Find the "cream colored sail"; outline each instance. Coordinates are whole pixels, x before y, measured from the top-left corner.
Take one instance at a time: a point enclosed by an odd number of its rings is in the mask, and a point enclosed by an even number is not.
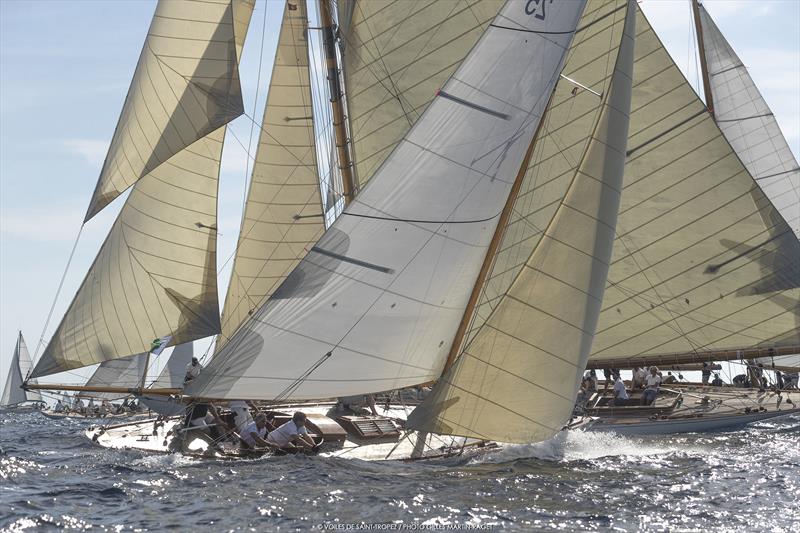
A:
[[[622,185],[630,105],[635,23],[634,2],[591,2],[580,23],[584,30],[577,33],[564,71],[603,95],[602,100],[590,92],[571,95],[572,86],[565,79],[560,82],[545,123],[543,141],[553,141],[560,134],[578,135],[578,143],[586,146],[576,170],[567,176],[567,192],[555,200],[557,206],[551,220],[545,221],[543,234],[529,237],[538,242],[522,265],[508,265],[509,261],[495,262],[495,269],[506,271],[513,267],[514,279],[504,294],[494,301],[491,311],[449,371],[438,381],[430,397],[409,416],[407,427],[424,432],[466,436],[518,443],[536,442],[552,437],[570,417],[574,404],[574,394],[588,358],[604,292]],[[569,100],[584,111],[566,131],[562,127],[570,112]],[[558,181],[559,174],[529,172],[528,181]],[[537,215],[528,198],[519,197],[514,210]],[[519,249],[514,232],[506,234],[505,245]],[[546,150],[540,150],[538,165],[544,164]]]
[[[223,127],[178,153],[136,183],[95,260],[58,328],[36,365],[32,376],[42,376],[149,351],[153,339],[172,334],[172,344],[178,344],[218,333],[220,328],[216,280],[216,220],[218,175],[225,128]]]
[[[141,385],[148,358],[148,353],[143,353],[123,358],[105,361],[101,363],[84,386],[99,387],[118,387],[137,388]],[[77,397],[113,400],[128,397],[126,393],[113,393],[79,392]]]
[[[639,12],[630,134],[624,186],[609,280],[589,365],[630,367],[635,364],[692,362],[719,358],[722,350],[728,351],[725,358],[737,358],[737,351],[755,348],[789,349],[800,344],[800,291],[798,287],[800,246],[796,237],[760,189],[659,40],[643,15]]]
[[[708,65],[710,86],[713,97],[713,113],[720,129],[746,167],[770,200],[791,226],[796,235],[800,237],[800,166],[785,139],[774,115],[750,76],[746,67],[701,4],[699,10],[705,46],[704,54]]]
[[[192,396],[245,399],[322,398],[394,389],[424,382],[439,375],[501,212],[557,80],[584,2],[548,3],[546,20],[540,19],[541,9],[526,12],[526,2],[512,1],[507,4],[453,76],[367,186],[347,208],[265,305],[255,312],[186,391]]]
[[[338,4],[344,49],[343,59],[348,112],[350,121],[354,161],[358,182],[363,186],[402,139],[434,98],[436,93],[453,73],[503,5],[503,0],[407,0],[340,0]]]
[[[22,389],[23,382],[30,371],[32,366],[31,359],[21,331],[18,334],[18,336],[5,385],[0,396],[0,407],[11,406],[27,401],[41,401],[42,397],[38,391],[26,391]],[[36,379],[27,381],[32,384],[36,384]]]
[[[89,220],[122,192],[183,149],[229,122],[244,112],[238,73],[238,58],[255,0],[161,0],[158,4],[125,102],[85,218]]]
[[[222,331],[216,346],[217,352],[246,319],[269,298],[317,241],[325,230],[316,159],[314,126],[308,56],[308,22],[305,2],[290,0],[284,4],[283,17],[259,142],[238,241],[235,260],[222,316]]]
[[[193,347],[193,343],[185,343],[174,347],[166,366],[162,370],[157,378],[150,386],[150,388],[178,388],[182,387],[186,372],[187,365],[190,363],[194,355]]]

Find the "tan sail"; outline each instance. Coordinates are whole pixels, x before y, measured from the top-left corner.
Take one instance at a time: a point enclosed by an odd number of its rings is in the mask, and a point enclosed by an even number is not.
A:
[[[800,243],[755,182],[640,12],[638,16],[633,98],[625,182],[608,285],[591,357],[591,365],[628,366],[643,360],[678,363],[716,359],[715,353],[775,348],[780,351],[800,347],[800,314],[797,261],[800,256]]]
[[[582,114],[572,125],[574,135],[579,133],[581,126],[592,128],[578,140],[586,147],[576,170],[567,176],[567,187],[543,233],[534,237],[538,242],[523,265],[514,266],[514,280],[504,294],[494,301],[491,311],[450,370],[437,383],[431,396],[409,416],[407,427],[421,431],[522,443],[545,440],[559,431],[572,412],[575,391],[586,362],[601,304],[612,246],[624,170],[633,59],[635,12],[632,3],[613,1],[585,13],[581,21],[584,35],[577,33],[565,69],[603,95],[601,100],[590,92],[572,96],[573,85],[562,79],[556,91],[552,118],[546,122],[551,142],[569,112],[568,99],[584,100]],[[558,175],[533,172],[529,181],[557,179]],[[500,260],[494,267],[507,271],[510,262]],[[507,234],[509,246],[517,246],[514,232]],[[515,208],[522,209],[530,199],[520,197]]]
[[[342,0],[337,3],[344,44],[344,68],[346,93],[357,179],[361,186],[367,183],[377,169],[413,125],[472,48],[504,3],[500,0],[392,0],[386,1]]]
[[[216,279],[216,224],[218,175],[225,128],[223,127],[183,150],[136,183],[88,273],[50,342],[37,363],[32,375],[38,377],[149,351],[153,339],[172,334],[172,344],[178,344],[218,333],[220,329]]]
[[[222,317],[222,332],[215,349],[220,349],[251,313],[269,298],[317,241],[325,230],[316,159],[315,138],[308,57],[307,15],[305,2],[290,1],[284,7],[283,18],[257,153],[241,227],[235,260]]]
[[[137,181],[183,149],[226,124],[244,111],[238,72],[238,58],[255,0],[161,0],[156,9],[140,58],[85,219],[89,219]]]

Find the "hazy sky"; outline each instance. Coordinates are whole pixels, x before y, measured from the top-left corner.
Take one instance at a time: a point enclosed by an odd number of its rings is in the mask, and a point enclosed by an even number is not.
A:
[[[4,384],[18,329],[22,329],[33,356],[112,135],[156,4],[151,0],[80,1],[76,0],[0,0],[0,387]],[[774,112],[796,156],[800,151],[800,0],[706,0],[705,5],[740,56]],[[241,73],[247,113],[255,117],[261,117],[283,1],[258,1],[245,47]],[[236,244],[245,181],[246,152],[230,135],[226,140],[220,184],[219,215],[219,267],[228,259]],[[646,0],[639,2],[664,43],[689,80],[697,86],[697,76],[688,0]],[[52,334],[95,256],[122,202],[118,201],[93,219],[85,228],[43,341]],[[242,117],[231,123],[232,131],[246,144],[251,132],[249,119]],[[265,38],[259,102],[254,102],[262,32]],[[220,303],[230,274],[230,264],[220,271]],[[196,342],[196,350],[204,351],[209,341]],[[266,5],[266,31],[262,31]]]

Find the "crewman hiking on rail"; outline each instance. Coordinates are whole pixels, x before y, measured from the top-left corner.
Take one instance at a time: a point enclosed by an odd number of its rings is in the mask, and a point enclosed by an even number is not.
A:
[[[281,448],[300,448],[312,450],[316,448],[315,443],[308,434],[306,427],[306,415],[299,411],[294,413],[292,420],[285,423],[267,435],[267,442]]]
[[[243,444],[250,448],[263,447],[272,446],[265,440],[270,424],[268,414],[260,413],[255,416],[254,421],[249,424],[241,431],[240,436]],[[274,414],[272,418],[274,421]]]

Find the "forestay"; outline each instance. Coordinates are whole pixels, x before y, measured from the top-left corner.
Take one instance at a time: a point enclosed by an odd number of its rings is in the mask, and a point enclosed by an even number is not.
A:
[[[26,391],[22,389],[24,379],[30,371],[32,366],[32,361],[21,331],[19,331],[17,341],[11,362],[5,386],[0,397],[0,406],[8,406],[13,405],[27,401],[42,401],[39,391]],[[36,384],[36,380],[29,380],[29,383]]]
[[[594,366],[629,366],[649,362],[683,362],[714,360],[714,350],[736,350],[754,347],[800,347],[800,267],[800,243],[753,179],[656,36],[643,14],[638,13],[630,135],[624,187],[609,278],[590,363]]]
[[[42,376],[149,351],[153,339],[172,334],[172,344],[178,344],[218,333],[220,329],[216,276],[216,222],[218,174],[225,128],[223,127],[183,150],[136,183],[89,271],[50,342],[37,363],[33,376]]]
[[[255,0],[159,0],[136,70],[85,218],[89,220],[130,186],[183,149],[226,124],[244,112],[238,72],[238,59]]]
[[[245,320],[268,299],[325,231],[316,161],[315,138],[308,56],[307,15],[305,1],[289,1],[285,5],[259,143],[244,212],[233,268],[222,317],[222,331],[216,346],[217,352]]]
[[[780,129],[775,117],[750,76],[747,69],[718,28],[704,7],[700,5],[699,10],[705,45],[704,53],[708,65],[710,86],[713,97],[713,112],[718,126],[748,170],[774,205],[787,220],[796,235],[800,237],[800,167]]]
[[[512,265],[509,256],[493,265],[496,270],[515,272],[513,281],[504,293],[492,301],[490,310],[453,366],[435,386],[432,394],[409,416],[407,427],[418,431],[522,443],[540,441],[552,437],[570,417],[574,403],[574,394],[587,360],[602,301],[622,185],[630,103],[635,24],[635,12],[632,1],[589,2],[564,71],[604,96],[600,98],[587,91],[572,95],[573,85],[566,80],[559,81],[552,107],[545,119],[543,140],[555,141],[571,109],[570,101],[583,111],[563,134],[579,135],[577,142],[586,147],[575,170],[568,175],[566,192],[554,202],[558,205],[544,232],[527,238],[537,243],[522,265]],[[534,207],[539,201],[519,196],[514,210],[533,221],[540,211]],[[545,173],[545,150],[539,151],[539,172],[529,172],[528,181],[557,181],[563,176]],[[505,234],[504,244],[522,250],[514,232]],[[529,184],[531,195],[544,194]]]
[[[196,396],[222,398],[318,398],[396,389],[438,377],[508,193],[552,92],[583,6],[583,2],[559,2],[532,9],[529,2],[511,1],[506,6],[431,105],[362,192],[267,302],[233,337],[186,392]]]
[[[147,362],[147,354],[143,353],[124,358],[102,362],[86,383],[85,386],[96,387],[111,387],[136,388],[141,385]],[[125,393],[108,393],[86,392],[82,391],[76,394],[81,398],[99,398],[111,400],[120,399],[129,395]]]
[[[435,97],[437,91],[455,71],[504,4],[502,0],[393,0],[379,2],[359,0],[338,0],[338,14],[344,46],[343,57],[348,116],[350,121],[355,170],[360,185],[365,185]]]

